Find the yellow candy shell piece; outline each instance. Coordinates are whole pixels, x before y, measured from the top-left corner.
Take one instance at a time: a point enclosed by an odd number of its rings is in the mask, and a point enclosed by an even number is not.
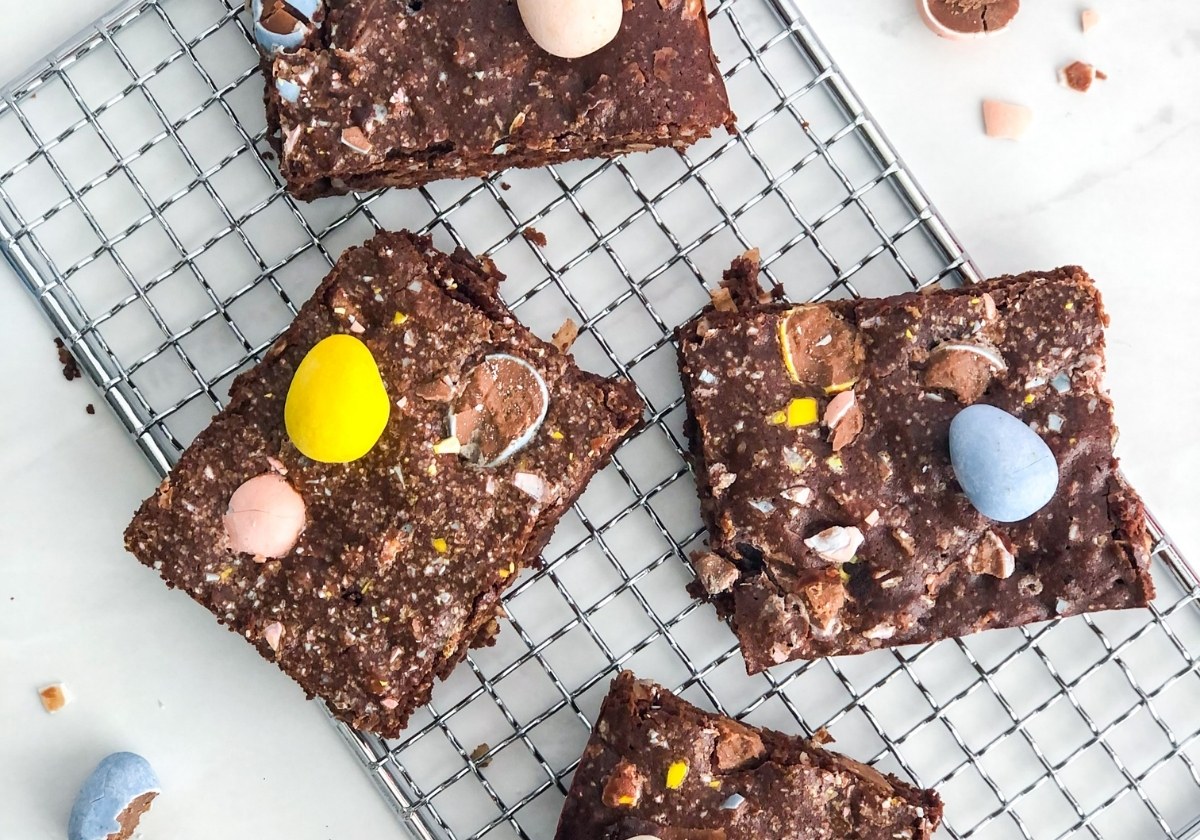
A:
[[[346,463],[363,457],[375,446],[387,424],[390,413],[390,402],[377,365],[370,351],[362,341],[352,335],[336,334],[323,339],[310,350],[296,370],[285,402],[285,425],[289,437],[300,452],[313,460],[326,463]]]

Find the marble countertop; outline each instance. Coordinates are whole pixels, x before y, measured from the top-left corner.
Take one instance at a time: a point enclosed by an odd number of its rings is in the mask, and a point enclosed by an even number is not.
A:
[[[1079,32],[1077,3],[1029,3],[1011,32],[980,44],[940,42],[923,28],[908,0],[807,0],[803,10],[984,272],[994,274],[1079,262],[1099,280],[1111,313],[1109,376],[1122,433],[1119,449],[1126,472],[1184,551],[1200,561],[1200,433],[1200,386],[1190,363],[1200,355],[1200,279],[1191,250],[1200,220],[1200,6],[1190,0],[1094,1],[1103,23],[1086,37]],[[297,703],[294,687],[233,634],[217,633],[202,610],[179,610],[178,597],[128,559],[119,543],[122,526],[156,481],[147,463],[110,416],[85,414],[84,404],[101,402],[85,383],[64,381],[55,362],[50,330],[24,291],[4,268],[0,280],[0,369],[8,379],[0,422],[0,613],[0,835],[31,840],[63,837],[64,818],[79,782],[99,753],[124,748],[147,752],[173,787],[205,792],[204,808],[182,797],[161,796],[142,834],[148,838],[285,837],[301,840],[396,835],[394,821],[314,704]],[[110,0],[43,0],[35,15],[15,0],[0,0],[0,12],[23,22],[0,33],[0,78],[9,78],[106,9]],[[1035,109],[1034,128],[1021,144],[988,140],[980,130],[979,102],[986,95],[1022,102]],[[1056,85],[1055,69],[1075,58],[1091,60],[1110,76],[1085,96]],[[67,681],[76,701],[53,718],[39,708],[34,688],[57,679]]]

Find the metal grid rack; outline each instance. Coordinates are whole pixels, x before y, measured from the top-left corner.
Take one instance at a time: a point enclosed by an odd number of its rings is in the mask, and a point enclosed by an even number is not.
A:
[[[709,139],[682,155],[670,151],[506,173],[487,179],[298,204],[283,192],[266,150],[256,57],[239,0],[139,0],[87,30],[5,93],[0,108],[0,246],[113,410],[161,472],[219,407],[230,382],[282,330],[340,251],[381,227],[430,230],[438,242],[488,254],[509,274],[504,294],[525,322],[545,337],[568,315],[584,326],[574,352],[585,368],[631,376],[649,405],[649,421],[567,515],[545,553],[545,568],[520,580],[505,599],[509,622],[495,648],[473,652],[396,742],[342,729],[348,741],[413,836],[421,838],[548,838],[608,679],[622,666],[673,686],[700,704],[793,733],[827,727],[843,751],[941,791],[948,805],[943,836],[959,838],[1191,838],[1200,824],[1198,578],[1158,530],[1154,574],[1161,593],[1153,609],[1072,619],[914,648],[790,665],[747,678],[730,632],[686,595],[686,552],[702,540],[692,481],[682,461],[682,402],[669,331],[699,308],[732,255],[757,245],[768,271],[796,300],[893,293],[934,283],[976,280],[978,274],[798,11],[786,0],[721,0],[710,5],[714,41],[740,121],[740,134]],[[519,235],[530,224],[549,236],[541,249]]]

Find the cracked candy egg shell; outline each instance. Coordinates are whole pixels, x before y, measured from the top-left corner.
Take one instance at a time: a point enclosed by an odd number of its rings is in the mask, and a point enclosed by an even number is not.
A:
[[[160,790],[159,780],[149,762],[141,756],[130,752],[118,752],[105,757],[87,778],[80,789],[69,817],[68,828],[68,840],[108,840],[113,837],[124,838],[130,836],[140,817]]]

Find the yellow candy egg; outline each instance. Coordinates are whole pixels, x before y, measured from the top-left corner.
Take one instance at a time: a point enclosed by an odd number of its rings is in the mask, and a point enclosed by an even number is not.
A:
[[[338,334],[323,339],[310,350],[298,367],[290,385],[285,404],[285,425],[289,437],[300,452],[313,460],[326,463],[343,463],[356,460],[367,454],[380,439],[390,414],[390,402],[376,362],[367,346],[355,336]]]

